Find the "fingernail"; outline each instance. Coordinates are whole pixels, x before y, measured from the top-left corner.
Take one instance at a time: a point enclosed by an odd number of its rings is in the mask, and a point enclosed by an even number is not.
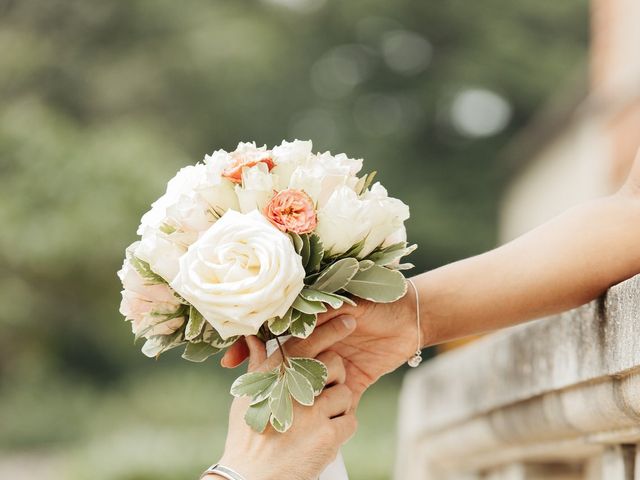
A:
[[[226,358],[227,357],[223,357],[220,362],[220,365],[225,368],[227,367]]]
[[[354,317],[350,316],[343,316],[342,319],[343,323],[348,330],[352,330],[355,329],[356,325],[356,321]]]

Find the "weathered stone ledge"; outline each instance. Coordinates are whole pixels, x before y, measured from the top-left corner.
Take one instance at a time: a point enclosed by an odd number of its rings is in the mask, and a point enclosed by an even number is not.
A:
[[[537,321],[486,337],[465,347],[442,355],[406,376],[401,397],[399,423],[398,479],[423,479],[460,478],[464,472],[476,472],[515,462],[591,457],[607,443],[631,443],[640,441],[640,292],[640,275],[612,288],[604,298],[567,313]]]

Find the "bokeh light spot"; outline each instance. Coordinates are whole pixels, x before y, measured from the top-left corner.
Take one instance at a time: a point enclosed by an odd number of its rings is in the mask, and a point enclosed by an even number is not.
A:
[[[454,127],[461,135],[469,137],[486,137],[494,135],[502,131],[507,125],[511,117],[512,111],[511,105],[504,97],[490,90],[479,88],[470,88],[461,91],[454,98],[450,108],[450,120]]]
[[[432,47],[426,38],[416,33],[405,30],[396,30],[387,32],[382,36],[381,49],[384,60],[388,67],[395,72],[405,75],[415,75],[425,70],[428,66],[432,57]]]

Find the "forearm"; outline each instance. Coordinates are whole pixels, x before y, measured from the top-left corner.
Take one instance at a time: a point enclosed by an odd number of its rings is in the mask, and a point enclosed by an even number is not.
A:
[[[574,208],[519,238],[487,253],[451,264],[415,277],[415,281],[421,293],[422,320],[424,336],[428,344],[436,344],[456,338],[501,328],[578,306],[599,296],[611,286],[640,272],[640,200],[635,196],[624,193],[600,199]]]

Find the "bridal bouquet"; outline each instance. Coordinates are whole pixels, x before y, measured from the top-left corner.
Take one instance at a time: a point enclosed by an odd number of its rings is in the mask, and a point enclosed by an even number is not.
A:
[[[416,248],[407,244],[404,222],[410,215],[407,205],[389,196],[381,184],[372,184],[374,174],[358,176],[363,161],[329,153],[313,154],[311,142],[285,142],[271,150],[248,143],[240,143],[234,152],[219,150],[205,157],[204,162],[182,168],[168,184],[166,191],[143,217],[137,232],[140,239],[127,248],[123,267],[118,273],[123,285],[121,312],[130,323],[136,338],[144,338],[143,353],[151,358],[183,345],[182,357],[199,363],[235,343],[242,335],[257,335],[265,341],[291,336],[305,339],[314,330],[318,314],[360,298],[376,302],[393,302],[406,293],[406,280],[400,271],[412,266],[399,261]],[[269,422],[278,431],[285,432],[293,422],[292,399],[303,405],[311,405],[326,383],[327,370],[321,362],[307,358],[287,358],[282,350],[283,363],[273,371],[247,373],[236,380],[231,389],[232,395],[252,397],[245,419],[255,431],[263,431]]]

